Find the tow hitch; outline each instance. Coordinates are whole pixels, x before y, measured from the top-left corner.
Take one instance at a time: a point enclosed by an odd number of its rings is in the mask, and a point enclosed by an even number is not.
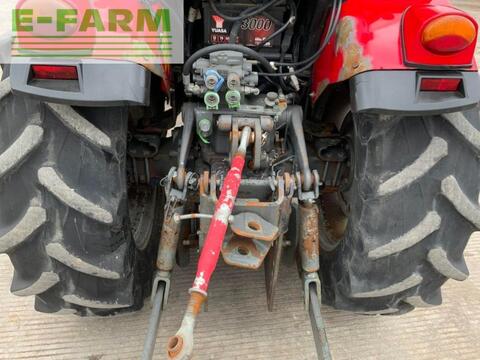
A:
[[[309,170],[308,161],[303,162],[299,172],[292,176],[287,172],[266,179],[242,180],[242,172],[248,173],[251,169],[244,169],[248,145],[258,142],[257,133],[247,124],[237,128],[238,146],[232,146],[231,165],[222,181],[217,180],[217,174],[206,172],[198,178],[189,173],[179,164],[178,171],[173,168],[168,177],[167,202],[157,262],[157,272],[154,279],[152,295],[152,311],[142,359],[152,359],[161,313],[167,302],[170,285],[170,275],[173,269],[181,228],[182,221],[197,221],[199,225],[199,246],[201,250],[195,279],[190,290],[190,299],[180,327],[176,334],[167,341],[166,358],[173,360],[187,360],[192,358],[194,343],[194,330],[197,317],[206,301],[209,282],[221,254],[228,265],[250,269],[258,269],[263,263],[265,270],[268,310],[273,312],[274,296],[284,246],[293,246],[300,252],[298,257],[303,279],[305,309],[309,313],[318,356],[322,360],[331,360],[324,322],[321,313],[321,285],[318,273],[320,266],[319,254],[320,250],[318,210],[316,203],[322,186],[318,172]],[[192,188],[192,183],[196,183],[195,189],[199,190],[199,213],[185,214],[187,194]],[[295,216],[297,233],[293,242],[289,237],[288,243],[283,241],[291,218],[294,196],[297,204]],[[272,201],[263,202],[253,199],[263,188],[273,192]],[[304,132],[299,124],[293,131],[295,138]],[[303,141],[299,138],[295,146],[301,150]],[[217,200],[217,184],[222,184],[220,194]],[[291,111],[286,113],[296,119],[296,114]]]

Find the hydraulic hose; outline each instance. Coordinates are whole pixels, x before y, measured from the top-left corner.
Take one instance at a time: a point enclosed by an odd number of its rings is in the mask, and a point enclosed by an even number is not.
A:
[[[229,35],[229,44],[236,44],[236,40],[240,30],[241,24],[240,22],[235,22],[233,25]]]
[[[259,14],[263,12],[270,7],[275,5],[284,0],[273,0],[269,2],[262,6],[254,7],[256,8],[249,9],[247,9],[251,11],[246,11],[242,12],[239,16],[229,16],[225,14],[220,12],[220,11],[215,4],[213,0],[209,0],[209,4],[212,9],[216,14],[229,21],[240,21],[249,17]]]
[[[259,73],[258,76],[280,77],[296,75],[300,74],[309,69],[318,59],[332,38],[338,24],[339,19],[341,14],[342,6],[342,2],[343,1],[339,0],[334,2],[329,28],[328,29],[325,38],[322,43],[319,49],[310,57],[304,60],[297,62],[291,63],[277,62],[273,63],[277,66],[302,66],[301,68],[287,73],[278,73],[272,74],[268,73]]]
[[[289,26],[293,26],[295,22],[296,18],[293,16],[291,17],[290,17],[288,21],[284,24],[277,30],[273,33],[267,37],[260,43],[256,46],[256,50],[261,48],[270,41],[272,40],[283,33]]]
[[[229,43],[232,44],[236,44],[236,39],[240,31],[241,26],[243,19],[241,20],[237,20],[237,21],[233,23],[229,36]],[[241,17],[251,11],[251,9],[247,9],[240,13],[240,15]],[[250,16],[252,15],[247,15]]]
[[[274,73],[275,71],[268,60],[263,56],[254,50],[242,45],[234,44],[216,44],[201,49],[196,52],[189,58],[186,61],[183,68],[183,76],[189,76],[195,61],[203,57],[208,55],[213,52],[222,51],[235,51],[240,52],[250,58],[257,60],[262,66],[269,74]]]
[[[295,24],[297,16],[297,9],[294,1],[290,0],[289,5],[290,9],[290,13],[288,21],[285,23],[273,33],[267,37],[260,43],[254,49],[258,50],[264,46],[267,43],[283,33],[284,32],[291,26],[293,27]]]

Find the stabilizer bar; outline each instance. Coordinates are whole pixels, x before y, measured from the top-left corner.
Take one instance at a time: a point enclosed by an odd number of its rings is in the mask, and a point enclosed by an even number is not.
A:
[[[319,360],[331,360],[332,358],[329,346],[327,337],[325,324],[323,318],[321,314],[321,302],[318,296],[318,292],[316,288],[317,285],[312,283],[309,287],[309,310],[308,308],[314,338],[317,354]]]
[[[152,359],[155,347],[159,324],[161,316],[163,306],[165,289],[165,283],[160,283],[154,297],[152,311],[150,316],[149,325],[144,345],[144,347],[141,359],[144,360],[148,360]]]

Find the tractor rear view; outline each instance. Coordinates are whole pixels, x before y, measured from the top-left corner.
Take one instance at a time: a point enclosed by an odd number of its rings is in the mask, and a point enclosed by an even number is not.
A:
[[[265,269],[268,311],[274,311],[275,290],[281,266],[299,272],[317,343],[320,357],[328,358],[328,348],[320,312],[320,302],[339,309],[368,314],[402,314],[418,307],[442,304],[441,287],[449,279],[464,281],[469,273],[462,255],[471,233],[480,227],[479,187],[480,119],[479,115],[480,83],[474,56],[478,29],[475,19],[444,1],[324,0],[217,1],[185,0],[184,5],[184,39],[172,39],[184,45],[184,64],[144,64],[120,59],[34,58],[4,66],[0,94],[0,252],[8,254],[15,268],[11,291],[18,296],[35,296],[35,309],[41,312],[107,316],[141,309],[149,296],[154,308],[143,358],[151,357],[160,314],[166,305],[175,265],[186,266],[199,249],[198,268],[189,293],[189,302],[178,332],[168,341],[166,358],[174,359],[192,358],[195,322],[207,298],[210,280],[221,257],[227,265],[252,270]],[[140,2],[153,14],[162,14],[162,3]],[[19,7],[39,6],[24,0]]]

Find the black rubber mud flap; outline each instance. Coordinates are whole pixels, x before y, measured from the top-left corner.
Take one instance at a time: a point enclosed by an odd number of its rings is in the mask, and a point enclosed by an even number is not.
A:
[[[440,288],[449,279],[464,281],[469,275],[463,255],[464,250],[472,232],[480,228],[479,182],[480,127],[479,108],[471,110],[435,116],[400,116],[369,114],[354,115],[355,140],[354,149],[354,180],[351,188],[347,231],[334,251],[323,253],[322,274],[324,297],[326,302],[337,308],[369,314],[386,314],[407,312],[417,306],[428,306],[439,305],[442,301]]]

